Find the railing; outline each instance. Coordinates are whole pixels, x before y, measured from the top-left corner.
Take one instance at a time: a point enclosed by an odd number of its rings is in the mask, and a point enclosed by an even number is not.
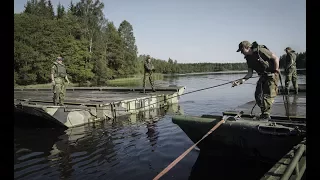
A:
[[[301,158],[303,157],[301,156],[305,155],[306,149],[306,145],[304,144],[300,144],[299,143],[298,148],[294,154],[294,156],[284,173],[280,180],[287,180],[292,178],[298,180],[300,180],[304,174],[306,167],[306,160]],[[294,174],[292,173],[295,172]],[[300,166],[302,167],[299,167]]]
[[[306,166],[306,147],[305,142],[306,144],[306,138],[302,141],[290,151],[278,162],[260,179],[263,180],[274,179],[287,180],[292,179],[296,180],[300,180],[303,176],[305,174]]]

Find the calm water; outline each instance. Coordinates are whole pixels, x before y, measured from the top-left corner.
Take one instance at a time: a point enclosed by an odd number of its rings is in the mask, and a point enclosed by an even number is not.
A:
[[[166,110],[141,113],[135,116],[124,117],[115,121],[109,121],[87,125],[62,132],[52,129],[23,129],[15,128],[14,147],[14,179],[102,179],[133,180],[152,179],[183,152],[194,144],[179,127],[171,122],[172,115],[177,114],[199,115],[206,114],[222,114],[222,112],[238,106],[252,100],[257,79],[251,79],[241,86],[231,88],[231,84],[186,95],[181,97],[179,105],[174,106]],[[235,177],[242,177],[246,179],[255,179],[264,174],[263,172],[269,168],[253,162],[244,161],[236,158],[216,157],[210,160],[204,155],[199,156],[199,151],[193,149],[187,156],[165,175],[160,179],[192,179],[201,179],[200,174],[211,172],[206,176],[212,179],[221,179],[231,174]],[[187,76],[165,79],[164,85],[181,85],[186,86],[186,92],[220,84],[243,77],[243,74],[229,75],[217,75]],[[300,74],[299,83],[305,83],[305,76]]]

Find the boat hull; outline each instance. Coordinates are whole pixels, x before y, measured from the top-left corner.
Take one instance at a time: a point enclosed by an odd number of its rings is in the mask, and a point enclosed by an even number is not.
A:
[[[280,125],[268,122],[254,121],[251,119],[242,119],[235,121],[230,121],[228,120],[207,137],[198,144],[201,151],[205,151],[211,153],[216,153],[229,152],[224,154],[230,154],[234,155],[237,154],[261,160],[261,161],[273,163],[277,161],[291,149],[295,145],[302,141],[305,136],[304,130],[300,126],[299,130],[296,128]],[[216,124],[222,119],[222,116],[213,116],[210,118],[205,118],[189,116],[174,116],[172,119],[174,123],[178,125],[188,136],[195,144],[198,141]]]

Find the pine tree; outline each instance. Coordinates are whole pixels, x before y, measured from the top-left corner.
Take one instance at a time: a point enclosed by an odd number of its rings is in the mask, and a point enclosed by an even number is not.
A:
[[[47,6],[48,10],[48,14],[50,19],[54,19],[55,15],[54,11],[51,1],[52,0],[48,0],[48,8]]]

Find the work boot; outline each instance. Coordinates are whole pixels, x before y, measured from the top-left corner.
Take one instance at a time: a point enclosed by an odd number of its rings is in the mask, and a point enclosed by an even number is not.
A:
[[[259,121],[267,121],[271,120],[271,118],[269,114],[261,114],[259,118]]]
[[[297,87],[294,91],[296,95],[298,94],[298,90]]]

